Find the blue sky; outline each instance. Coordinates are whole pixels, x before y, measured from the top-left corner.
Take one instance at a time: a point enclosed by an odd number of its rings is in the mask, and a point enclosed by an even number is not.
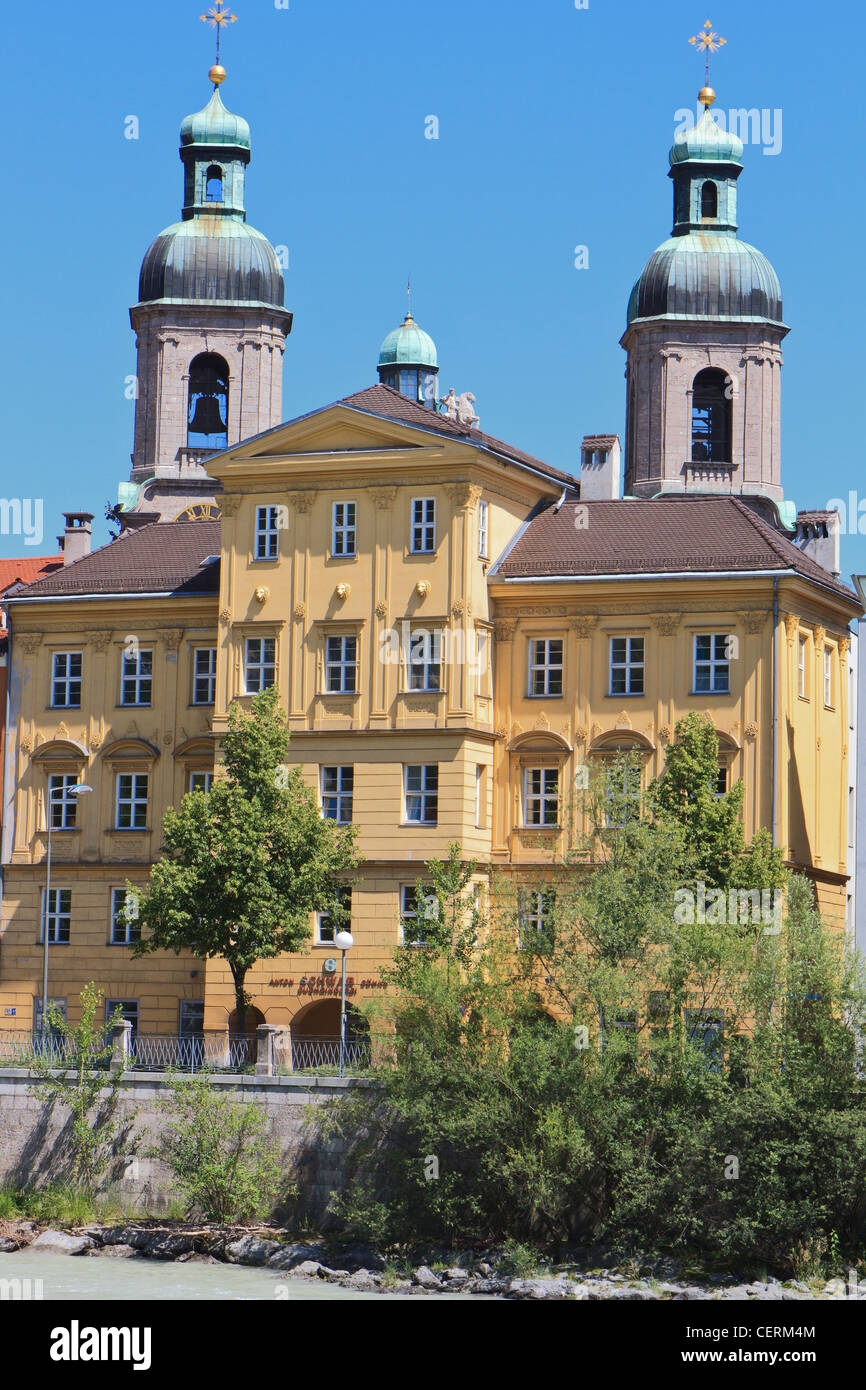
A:
[[[624,431],[624,355],[619,346],[631,283],[671,227],[671,184],[665,174],[677,109],[695,106],[704,63],[687,42],[708,16],[692,3],[592,0],[579,11],[572,0],[374,0],[236,0],[238,19],[224,38],[225,103],[252,123],[253,161],[247,179],[247,217],[275,243],[289,247],[286,302],[296,317],[285,360],[284,416],[300,414],[373,382],[379,342],[404,315],[406,275],[412,273],[414,315],[439,345],[441,388],[474,391],[483,429],[573,471],[583,433]],[[179,215],[182,185],[177,149],[180,120],[208,100],[213,32],[198,21],[204,0],[151,0],[147,7],[93,0],[84,7],[20,6],[5,17],[4,97],[7,107],[5,257],[2,369],[5,393],[2,495],[43,497],[47,551],[66,508],[96,512],[98,541],[107,538],[102,509],[129,470],[133,407],[123,390],[136,361],[128,317],[142,255],[151,239]],[[740,233],[770,256],[782,280],[788,325],[783,380],[783,484],[799,506],[821,506],[853,489],[866,498],[862,437],[853,412],[864,397],[859,342],[864,278],[857,272],[866,200],[857,133],[863,120],[856,73],[866,31],[862,7],[845,1],[806,12],[731,0],[708,14],[729,43],[712,61],[719,106],[782,111],[782,148],[774,155],[748,144],[740,186]],[[843,571],[866,570],[866,535],[843,541]],[[36,553],[18,537],[0,536],[0,555]],[[124,139],[126,116],[139,117],[140,139]],[[588,247],[589,269],[574,269],[575,246]],[[438,117],[439,140],[425,139],[425,120]]]

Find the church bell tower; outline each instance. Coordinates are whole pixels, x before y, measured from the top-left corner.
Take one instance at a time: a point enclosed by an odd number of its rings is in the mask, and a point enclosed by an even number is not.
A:
[[[213,512],[214,484],[202,465],[210,455],[277,425],[282,420],[282,360],[293,317],[284,307],[284,281],[278,254],[265,236],[247,223],[244,198],[245,173],[251,157],[249,124],[226,108],[219,92],[226,71],[218,64],[209,72],[214,91],[206,107],[183,120],[179,139],[184,182],[182,218],[162,231],[147,249],[141,266],[138,301],[129,311],[137,348],[137,395],[130,481],[120,485],[118,512],[123,525]]]

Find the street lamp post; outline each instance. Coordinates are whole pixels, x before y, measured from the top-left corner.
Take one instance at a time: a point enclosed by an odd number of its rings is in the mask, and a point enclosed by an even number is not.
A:
[[[342,955],[342,986],[341,1009],[340,1038],[340,1051],[339,1074],[342,1079],[344,1074],[346,1021],[346,960],[347,952],[354,946],[354,939],[349,931],[339,931],[335,937],[333,942]]]
[[[51,876],[51,855],[52,813],[53,807],[59,801],[52,793],[49,781],[49,792],[47,802],[47,841],[45,898],[43,908],[43,978],[41,1032],[43,1038],[47,1038],[49,1030],[48,1001],[49,932],[48,928]],[[61,801],[64,792],[76,798],[91,792],[92,787],[82,784],[76,784],[71,787],[54,789],[61,792]]]

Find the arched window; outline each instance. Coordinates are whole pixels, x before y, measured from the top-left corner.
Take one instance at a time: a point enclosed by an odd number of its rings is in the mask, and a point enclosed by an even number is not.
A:
[[[719,369],[704,369],[696,377],[693,384],[692,417],[692,461],[732,462],[732,407],[730,379],[725,372]]]
[[[198,356],[190,363],[188,409],[188,445],[200,448],[222,449],[227,446],[229,368],[225,360],[216,354],[205,353]]]
[[[208,168],[206,175],[206,201],[219,203],[223,201],[223,171],[218,165],[213,165]]]
[[[701,200],[701,218],[718,218],[718,187],[714,181],[708,180],[702,185]]]

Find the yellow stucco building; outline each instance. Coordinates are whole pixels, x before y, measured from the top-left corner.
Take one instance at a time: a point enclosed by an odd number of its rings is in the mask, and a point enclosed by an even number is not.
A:
[[[700,124],[672,154],[677,234],[654,254],[632,293],[627,333],[628,401],[624,478],[617,435],[585,437],[580,480],[479,430],[469,395],[438,402],[436,348],[410,316],[383,343],[376,385],[287,423],[274,425],[277,360],[291,326],[274,249],[245,223],[241,198],[250,131],[214,94],[207,107],[184,123],[185,219],[158,237],[146,255],[134,314],[141,358],[133,475],[120,489],[120,537],[90,554],[88,514],[69,514],[62,568],[8,595],[9,683],[3,786],[0,1026],[17,1032],[35,1025],[42,988],[42,920],[49,924],[49,994],[74,1012],[78,991],[92,978],[144,1034],[225,1033],[231,1026],[232,988],[223,964],[167,955],[131,959],[122,887],[147,880],[166,808],[214,775],[231,702],[276,683],[292,732],[290,751],[327,815],[357,824],[364,865],[351,897],[350,998],[361,1004],[380,989],[379,969],[405,933],[416,933],[414,892],[427,861],[455,842],[486,871],[553,866],[566,849],[574,791],[589,765],[623,747],[640,754],[645,781],[661,773],[676,721],[691,710],[707,713],[720,737],[719,789],[743,780],[746,836],[766,825],[790,864],[809,875],[828,918],[844,923],[848,890],[849,624],[863,609],[838,576],[827,514],[809,513],[809,530],[782,498],[778,449],[781,293],[769,262],[736,236],[734,191],[743,149],[735,138],[709,156]],[[338,1009],[332,925],[317,915],[305,953],[259,963],[246,978],[257,1020],[290,1025],[295,1036],[334,1036]],[[698,256],[686,297],[677,256]],[[52,842],[51,893],[45,894],[49,818]]]

